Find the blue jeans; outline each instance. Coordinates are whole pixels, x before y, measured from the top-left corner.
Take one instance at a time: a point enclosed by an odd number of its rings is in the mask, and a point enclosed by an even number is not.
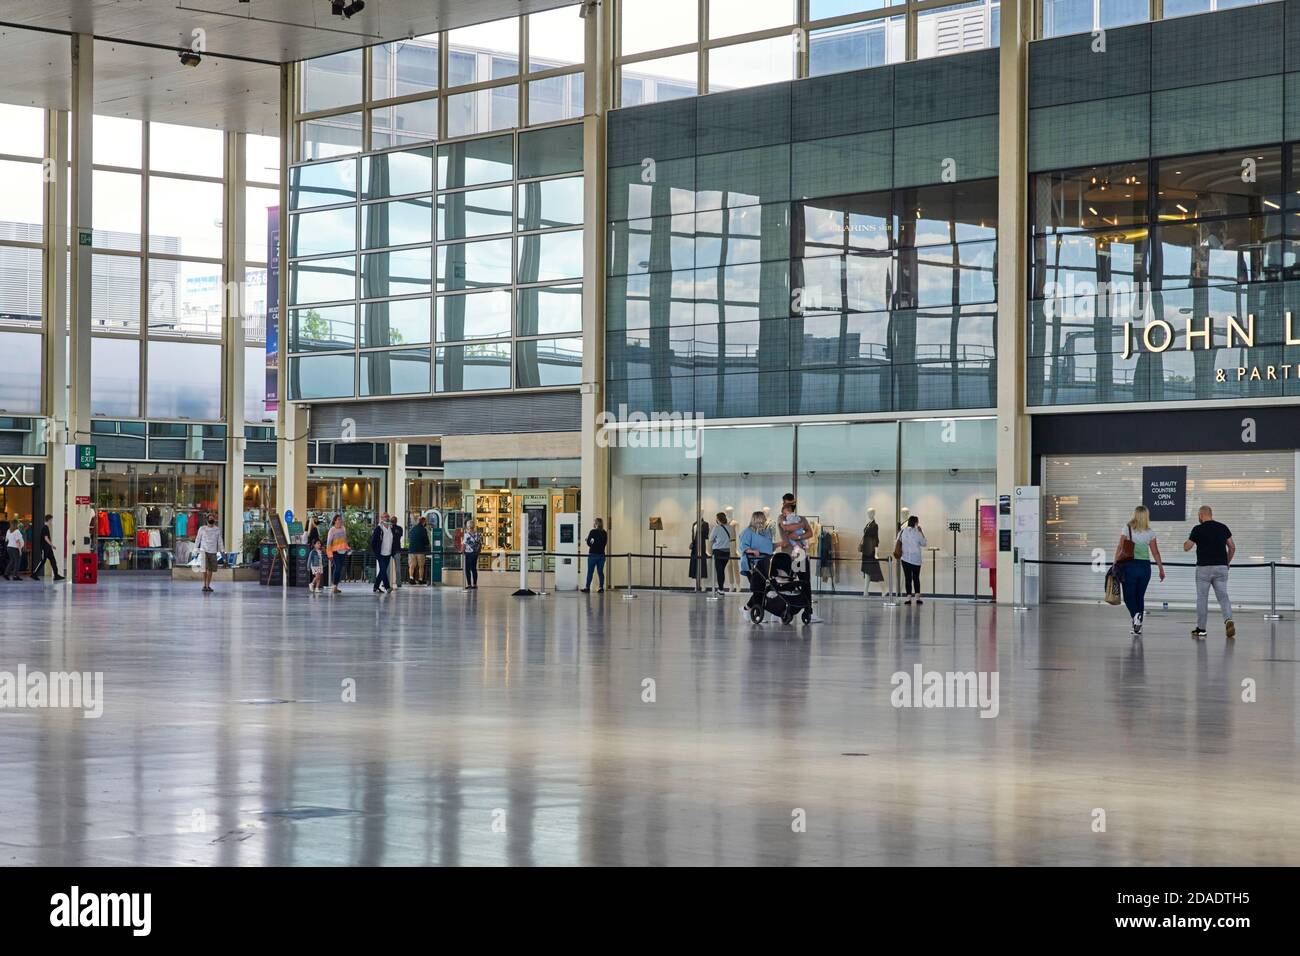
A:
[[[374,591],[380,590],[381,586],[385,589],[392,590],[392,586],[389,580],[388,572],[390,563],[392,559],[392,555],[376,555],[378,568],[374,584]]]
[[[338,587],[342,581],[344,572],[345,554],[341,552],[335,552],[330,559],[331,581],[332,586]]]
[[[586,588],[589,590],[592,582],[593,573],[598,573],[599,577],[600,587],[603,590],[605,586],[605,575],[604,568],[606,559],[604,555],[588,555],[588,563],[586,579]]]
[[[1121,565],[1122,570],[1121,583],[1124,602],[1132,617],[1144,612],[1145,595],[1151,579],[1151,561],[1133,559]]]

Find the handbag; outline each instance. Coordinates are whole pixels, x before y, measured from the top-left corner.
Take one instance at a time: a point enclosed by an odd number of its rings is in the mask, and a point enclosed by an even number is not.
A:
[[[893,551],[893,555],[894,559],[899,560],[902,558],[903,552],[903,546],[901,540],[901,532],[899,536],[896,540]]]
[[[1128,533],[1128,538],[1121,538],[1119,550],[1119,556],[1116,562],[1118,564],[1133,560],[1134,556],[1134,543],[1132,537],[1132,531],[1131,524],[1125,527]]]
[[[1117,605],[1121,603],[1121,598],[1120,587],[1116,565],[1112,565],[1108,570],[1105,577],[1104,592],[1104,599],[1107,604],[1112,605]]]

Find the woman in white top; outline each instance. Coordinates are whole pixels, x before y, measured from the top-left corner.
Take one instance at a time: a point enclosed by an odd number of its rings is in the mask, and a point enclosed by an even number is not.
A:
[[[1154,531],[1150,529],[1148,509],[1140,504],[1135,508],[1132,518],[1121,534],[1115,553],[1124,602],[1132,618],[1132,629],[1134,636],[1140,636],[1143,622],[1145,594],[1151,579],[1151,564],[1153,559],[1157,565],[1161,582],[1165,581],[1165,571]],[[1124,554],[1131,541],[1132,557],[1126,560]]]
[[[726,569],[731,557],[731,535],[726,513],[720,512],[715,515],[716,523],[710,532],[709,545],[714,558],[716,578],[717,583],[714,589],[715,593],[722,593],[725,588],[725,579]]]
[[[914,589],[917,604],[922,604],[920,575],[923,558],[923,550],[926,546],[927,542],[917,516],[913,515],[908,518],[906,526],[901,530],[897,539],[901,546],[901,560],[905,583],[906,597],[904,603],[911,604]]]

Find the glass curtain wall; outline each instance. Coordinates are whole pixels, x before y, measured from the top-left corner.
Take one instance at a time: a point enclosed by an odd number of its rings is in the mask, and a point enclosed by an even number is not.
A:
[[[1145,22],[1151,19],[1171,19],[1188,15],[1227,10],[1269,2],[1275,0],[1164,0],[1155,8],[1146,0],[1042,0],[1040,23],[1042,37],[1052,37],[1110,28]],[[1159,16],[1153,16],[1153,11],[1159,11]]]
[[[623,0],[617,5],[616,106],[629,106],[942,55],[998,46],[1001,5],[995,0],[970,0],[947,4],[908,0]]]
[[[43,110],[0,104],[0,125],[5,131],[5,142],[0,148],[0,174],[6,186],[0,192],[0,349],[6,358],[6,374],[0,377],[0,406],[7,414],[42,413],[44,302],[42,247],[44,227],[44,173],[42,159],[46,154]]]
[[[815,590],[862,594],[870,571],[863,558],[877,557],[885,574],[898,528],[913,513],[919,517],[930,547],[924,563],[923,588],[941,594],[990,595],[988,571],[977,573],[977,506],[995,503],[995,419],[944,419],[896,422],[841,422],[770,426],[724,426],[704,428],[695,447],[657,437],[649,430],[623,432],[611,445],[611,554],[636,553],[630,568],[635,586],[694,588],[696,575],[704,588],[714,585],[714,569],[707,546],[691,557],[692,533],[702,519],[710,529],[722,511],[735,540],[757,510],[768,514],[774,527],[784,493],[795,492],[800,512],[813,524],[815,536],[811,552]],[[616,558],[615,576],[622,581],[628,575],[626,558]],[[859,550],[871,537],[868,527],[874,518],[875,549]],[[874,583],[872,594],[882,594],[882,583]],[[727,587],[740,583],[728,573]]]

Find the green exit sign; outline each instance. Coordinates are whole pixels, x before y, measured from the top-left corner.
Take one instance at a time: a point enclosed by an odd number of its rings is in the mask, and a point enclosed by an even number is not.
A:
[[[77,447],[77,470],[95,470],[97,465],[97,445],[78,444]]]
[[[92,232],[88,230],[81,230],[78,234],[78,244],[81,246],[92,246]]]

